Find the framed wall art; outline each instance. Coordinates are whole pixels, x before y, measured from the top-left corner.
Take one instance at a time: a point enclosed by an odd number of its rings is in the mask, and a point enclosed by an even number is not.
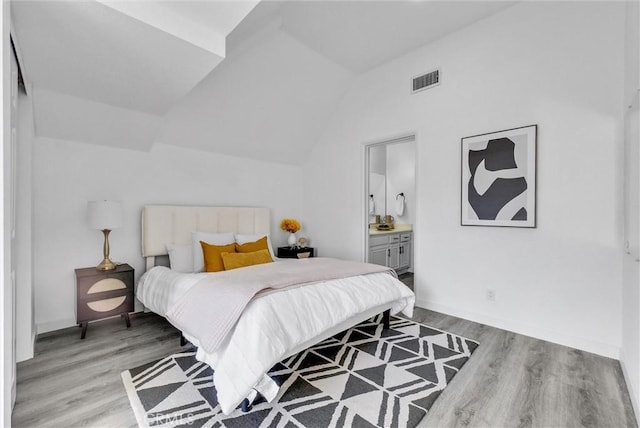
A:
[[[462,138],[461,217],[461,225],[494,226],[522,227],[531,228],[536,227],[536,167],[537,125],[528,126]]]

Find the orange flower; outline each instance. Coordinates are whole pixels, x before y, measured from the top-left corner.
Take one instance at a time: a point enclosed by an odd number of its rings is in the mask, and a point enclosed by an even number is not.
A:
[[[293,219],[286,218],[281,221],[280,226],[282,230],[292,233],[296,233],[297,232],[301,229],[301,225],[300,224],[297,220]]]

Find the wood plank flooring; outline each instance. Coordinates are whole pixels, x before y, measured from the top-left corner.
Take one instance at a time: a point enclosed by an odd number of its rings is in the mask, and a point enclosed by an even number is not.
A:
[[[480,341],[480,346],[469,361],[436,401],[420,425],[427,427],[578,427],[637,427],[636,421],[618,361],[519,335],[443,314],[416,308],[414,319],[444,330]],[[174,353],[180,349],[177,331],[163,319],[153,314],[137,314],[132,317],[132,328],[127,330],[122,320],[116,318],[90,324],[86,339],[81,341],[79,328],[71,328],[47,334],[38,338],[35,358],[18,365],[17,399],[12,421],[14,427],[132,427],[137,425],[119,375],[123,371]]]

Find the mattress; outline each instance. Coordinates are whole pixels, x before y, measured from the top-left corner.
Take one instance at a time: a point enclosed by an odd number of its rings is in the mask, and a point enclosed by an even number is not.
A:
[[[278,387],[266,374],[272,366],[283,359],[387,309],[394,314],[401,312],[411,317],[415,300],[413,292],[393,276],[387,273],[372,274],[312,283],[304,286],[288,288],[254,298],[246,307],[242,315],[220,348],[213,352],[206,352],[200,347],[196,338],[185,335],[198,349],[197,358],[214,369],[214,381],[222,411],[227,414],[234,410],[244,398],[254,396],[256,391],[260,393],[269,401],[277,396]],[[144,305],[160,315],[165,316],[184,294],[203,278],[217,273],[184,274],[174,272],[164,267],[155,267],[144,274],[138,286],[137,296]]]

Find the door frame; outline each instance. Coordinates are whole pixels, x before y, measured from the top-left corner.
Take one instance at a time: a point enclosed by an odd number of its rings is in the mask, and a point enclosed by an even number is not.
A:
[[[416,191],[415,212],[415,220],[412,228],[414,232],[413,235],[415,241],[415,230],[418,217],[418,161],[418,131],[410,131],[396,134],[392,136],[362,143],[362,158],[363,172],[362,177],[363,181],[362,185],[363,193],[361,217],[361,222],[364,218],[364,227],[361,228],[363,247],[363,261],[369,262],[369,217],[368,206],[370,191],[369,185],[370,163],[370,149],[374,147],[385,146],[404,143],[414,142],[415,146],[414,172],[415,176],[414,183]]]

